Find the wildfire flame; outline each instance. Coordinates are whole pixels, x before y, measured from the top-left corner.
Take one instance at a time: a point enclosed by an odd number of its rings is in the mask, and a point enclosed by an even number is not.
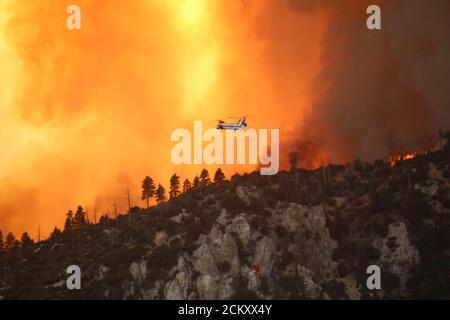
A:
[[[407,160],[415,158],[418,154],[419,153],[409,153],[405,154],[399,154],[391,156],[388,161],[391,167],[394,167],[397,162],[400,161]]]

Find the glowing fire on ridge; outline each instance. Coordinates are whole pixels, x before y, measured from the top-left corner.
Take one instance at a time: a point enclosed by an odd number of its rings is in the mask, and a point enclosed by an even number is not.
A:
[[[392,168],[396,163],[398,161],[407,160],[415,158],[418,154],[419,153],[409,153],[405,154],[400,154],[394,155],[390,157],[388,162]]]

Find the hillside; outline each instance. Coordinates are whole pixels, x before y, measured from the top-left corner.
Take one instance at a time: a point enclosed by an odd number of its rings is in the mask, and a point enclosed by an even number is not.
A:
[[[444,148],[406,160],[399,161],[392,167],[381,160],[371,164],[356,161],[351,166],[332,165],[314,170],[293,170],[272,176],[261,176],[257,173],[233,176],[230,181],[198,187],[174,199],[148,209],[135,208],[115,219],[103,217],[99,223],[86,225],[76,231],[56,232],[47,240],[0,254],[0,297],[4,299],[224,299],[293,299],[450,298],[450,147],[448,143]],[[380,265],[382,272],[382,290],[369,291],[366,287],[366,267],[372,264]],[[82,272],[82,290],[66,289],[66,268],[73,264],[80,265]]]

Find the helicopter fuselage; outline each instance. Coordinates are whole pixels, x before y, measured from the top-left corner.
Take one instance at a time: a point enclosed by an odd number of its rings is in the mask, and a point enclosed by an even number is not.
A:
[[[216,129],[223,130],[239,130],[245,128],[247,125],[246,120],[245,118],[241,118],[237,123],[226,123],[222,121],[219,121],[216,127]]]

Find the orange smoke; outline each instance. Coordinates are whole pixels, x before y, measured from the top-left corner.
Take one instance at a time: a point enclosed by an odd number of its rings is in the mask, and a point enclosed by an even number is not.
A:
[[[281,142],[287,147],[292,136],[302,125],[304,116],[310,112],[314,78],[320,70],[321,40],[327,20],[322,12],[300,14],[292,10],[288,1],[138,1],[100,1],[94,0],[64,1],[6,0],[0,4],[0,56],[2,92],[0,96],[0,230],[18,233],[27,230],[35,237],[40,224],[42,234],[47,235],[55,225],[62,226],[65,212],[79,204],[87,208],[92,220],[94,207],[98,216],[112,209],[114,202],[122,212],[127,206],[127,188],[130,188],[132,205],[140,205],[140,183],[146,174],[167,187],[170,175],[175,171],[184,179],[200,171],[202,166],[175,166],[170,162],[171,130],[182,127],[190,129],[194,120],[208,121],[232,116],[255,115],[248,122],[255,128],[281,128]],[[69,31],[66,27],[66,9],[70,3],[81,6],[82,30]],[[226,175],[252,169],[252,167],[224,166]],[[281,149],[280,155],[287,154],[287,149]]]

